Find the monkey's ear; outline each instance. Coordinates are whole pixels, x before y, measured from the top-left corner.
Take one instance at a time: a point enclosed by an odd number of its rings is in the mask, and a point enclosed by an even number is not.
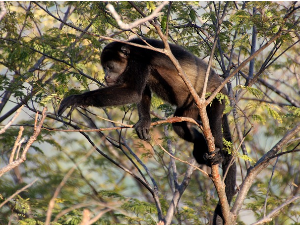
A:
[[[121,47],[121,51],[119,52],[120,56],[124,58],[128,58],[128,57],[130,53],[130,51],[129,46],[124,45],[124,46]]]

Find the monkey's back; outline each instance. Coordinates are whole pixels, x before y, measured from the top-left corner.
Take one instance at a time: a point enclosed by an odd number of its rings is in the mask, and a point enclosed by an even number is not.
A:
[[[151,75],[149,79],[148,84],[155,93],[163,99],[171,103],[180,107],[186,105],[190,105],[193,99],[188,88],[180,76],[179,76],[176,68],[169,58],[165,54],[146,49],[139,48],[139,60],[149,60],[152,68]],[[207,63],[183,48],[177,45],[169,44],[173,55],[179,62],[186,75],[199,95],[202,94],[206,71],[208,67]],[[208,80],[207,88],[206,92],[213,92],[223,82],[215,71],[211,68]],[[147,43],[154,47],[163,49],[165,44],[161,41],[153,39],[145,39]],[[141,39],[133,39],[128,42],[146,45]],[[222,88],[222,93],[226,94],[226,89]]]

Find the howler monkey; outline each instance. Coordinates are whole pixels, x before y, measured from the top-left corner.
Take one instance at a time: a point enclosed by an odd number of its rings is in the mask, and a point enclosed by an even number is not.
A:
[[[112,42],[103,49],[101,56],[101,63],[105,73],[105,79],[107,87],[77,95],[72,95],[64,99],[61,103],[58,113],[60,115],[70,106],[90,106],[101,107],[121,105],[133,103],[137,103],[139,118],[138,122],[134,126],[140,139],[146,140],[150,139],[149,130],[151,120],[150,115],[151,91],[155,92],[159,97],[173,105],[177,106],[174,116],[190,117],[198,121],[200,120],[199,111],[189,90],[177,71],[174,65],[166,55],[155,51],[118,42]],[[208,147],[204,137],[191,123],[185,122],[174,123],[173,127],[176,133],[183,139],[194,143],[193,155],[198,163],[208,165],[222,163],[224,174],[232,158],[226,151],[222,151],[223,144],[222,135],[222,119],[225,105],[218,100],[213,100],[212,104],[206,107],[209,119],[211,130],[214,137],[216,149],[219,150],[214,157],[204,157],[209,155]],[[174,44],[170,44],[171,51],[179,62],[198,94],[202,93],[207,66],[205,62],[184,49]],[[234,163],[229,169],[225,180],[227,199],[230,202],[234,193],[236,168]],[[208,80],[207,88],[207,92],[213,92],[221,83],[220,77],[211,69]],[[164,48],[163,42],[151,39],[144,39],[147,43],[156,48]],[[220,205],[218,205],[214,217],[218,221],[214,224],[223,224]],[[146,45],[144,41],[140,39],[133,39],[128,42],[142,45]],[[223,88],[220,93],[227,94],[226,88]],[[225,135],[227,139],[230,139],[230,135]]]

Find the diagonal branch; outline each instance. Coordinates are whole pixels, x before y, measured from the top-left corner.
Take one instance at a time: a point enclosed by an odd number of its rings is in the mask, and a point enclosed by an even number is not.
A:
[[[24,191],[35,183],[38,179],[35,179],[35,180],[25,186],[17,191],[3,202],[0,204],[0,208],[3,206],[9,201],[15,197],[15,196]]]
[[[259,173],[269,165],[272,159],[274,159],[273,156],[277,154],[277,152],[281,150],[299,131],[300,133],[300,123],[298,123],[293,129],[286,133],[286,135],[269,151],[257,162],[253,168],[249,170],[247,175],[243,183],[237,196],[236,200],[232,209],[232,213],[236,214],[237,216],[241,208],[244,200],[254,180]]]
[[[267,215],[263,218],[252,224],[253,225],[266,224],[264,223],[271,222],[275,216],[283,210],[283,208],[295,201],[299,199],[300,199],[300,195],[296,195],[298,196],[295,196],[289,199],[285,202],[273,210]]]

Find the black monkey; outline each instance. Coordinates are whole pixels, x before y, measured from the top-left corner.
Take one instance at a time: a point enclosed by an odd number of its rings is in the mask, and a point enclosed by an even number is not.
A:
[[[144,140],[149,139],[151,93],[151,91],[155,92],[159,97],[177,107],[174,116],[182,116],[200,120],[199,111],[186,85],[178,74],[177,70],[168,57],[163,54],[151,50],[130,45],[118,42],[112,42],[103,49],[101,56],[101,63],[105,73],[105,79],[108,87],[92,91],[77,95],[72,95],[64,99],[61,103],[58,113],[60,115],[70,106],[92,106],[101,107],[121,105],[133,103],[138,103],[139,120],[134,126],[139,137]],[[173,127],[176,133],[183,139],[194,143],[193,155],[198,163],[207,165],[223,163],[223,171],[225,172],[232,158],[226,151],[222,151],[223,144],[222,137],[222,123],[224,104],[219,102],[219,100],[213,100],[212,104],[206,107],[209,119],[211,130],[215,140],[215,146],[218,151],[213,158],[206,157],[209,153],[206,141],[203,135],[191,124],[186,122],[174,123]],[[205,62],[177,45],[170,44],[171,51],[177,59],[199,95],[202,93],[207,65]],[[236,170],[234,163],[229,169],[225,180],[227,199],[230,202],[234,193]],[[213,92],[221,83],[220,77],[211,69],[208,80],[207,92]],[[218,204],[215,214],[215,224],[223,224],[222,219],[222,214],[220,206]],[[145,39],[147,43],[158,48],[164,48],[163,42],[151,39]],[[133,39],[128,42],[146,45],[142,39]],[[223,88],[220,93],[227,94],[226,88]],[[231,141],[230,134],[224,137]]]

